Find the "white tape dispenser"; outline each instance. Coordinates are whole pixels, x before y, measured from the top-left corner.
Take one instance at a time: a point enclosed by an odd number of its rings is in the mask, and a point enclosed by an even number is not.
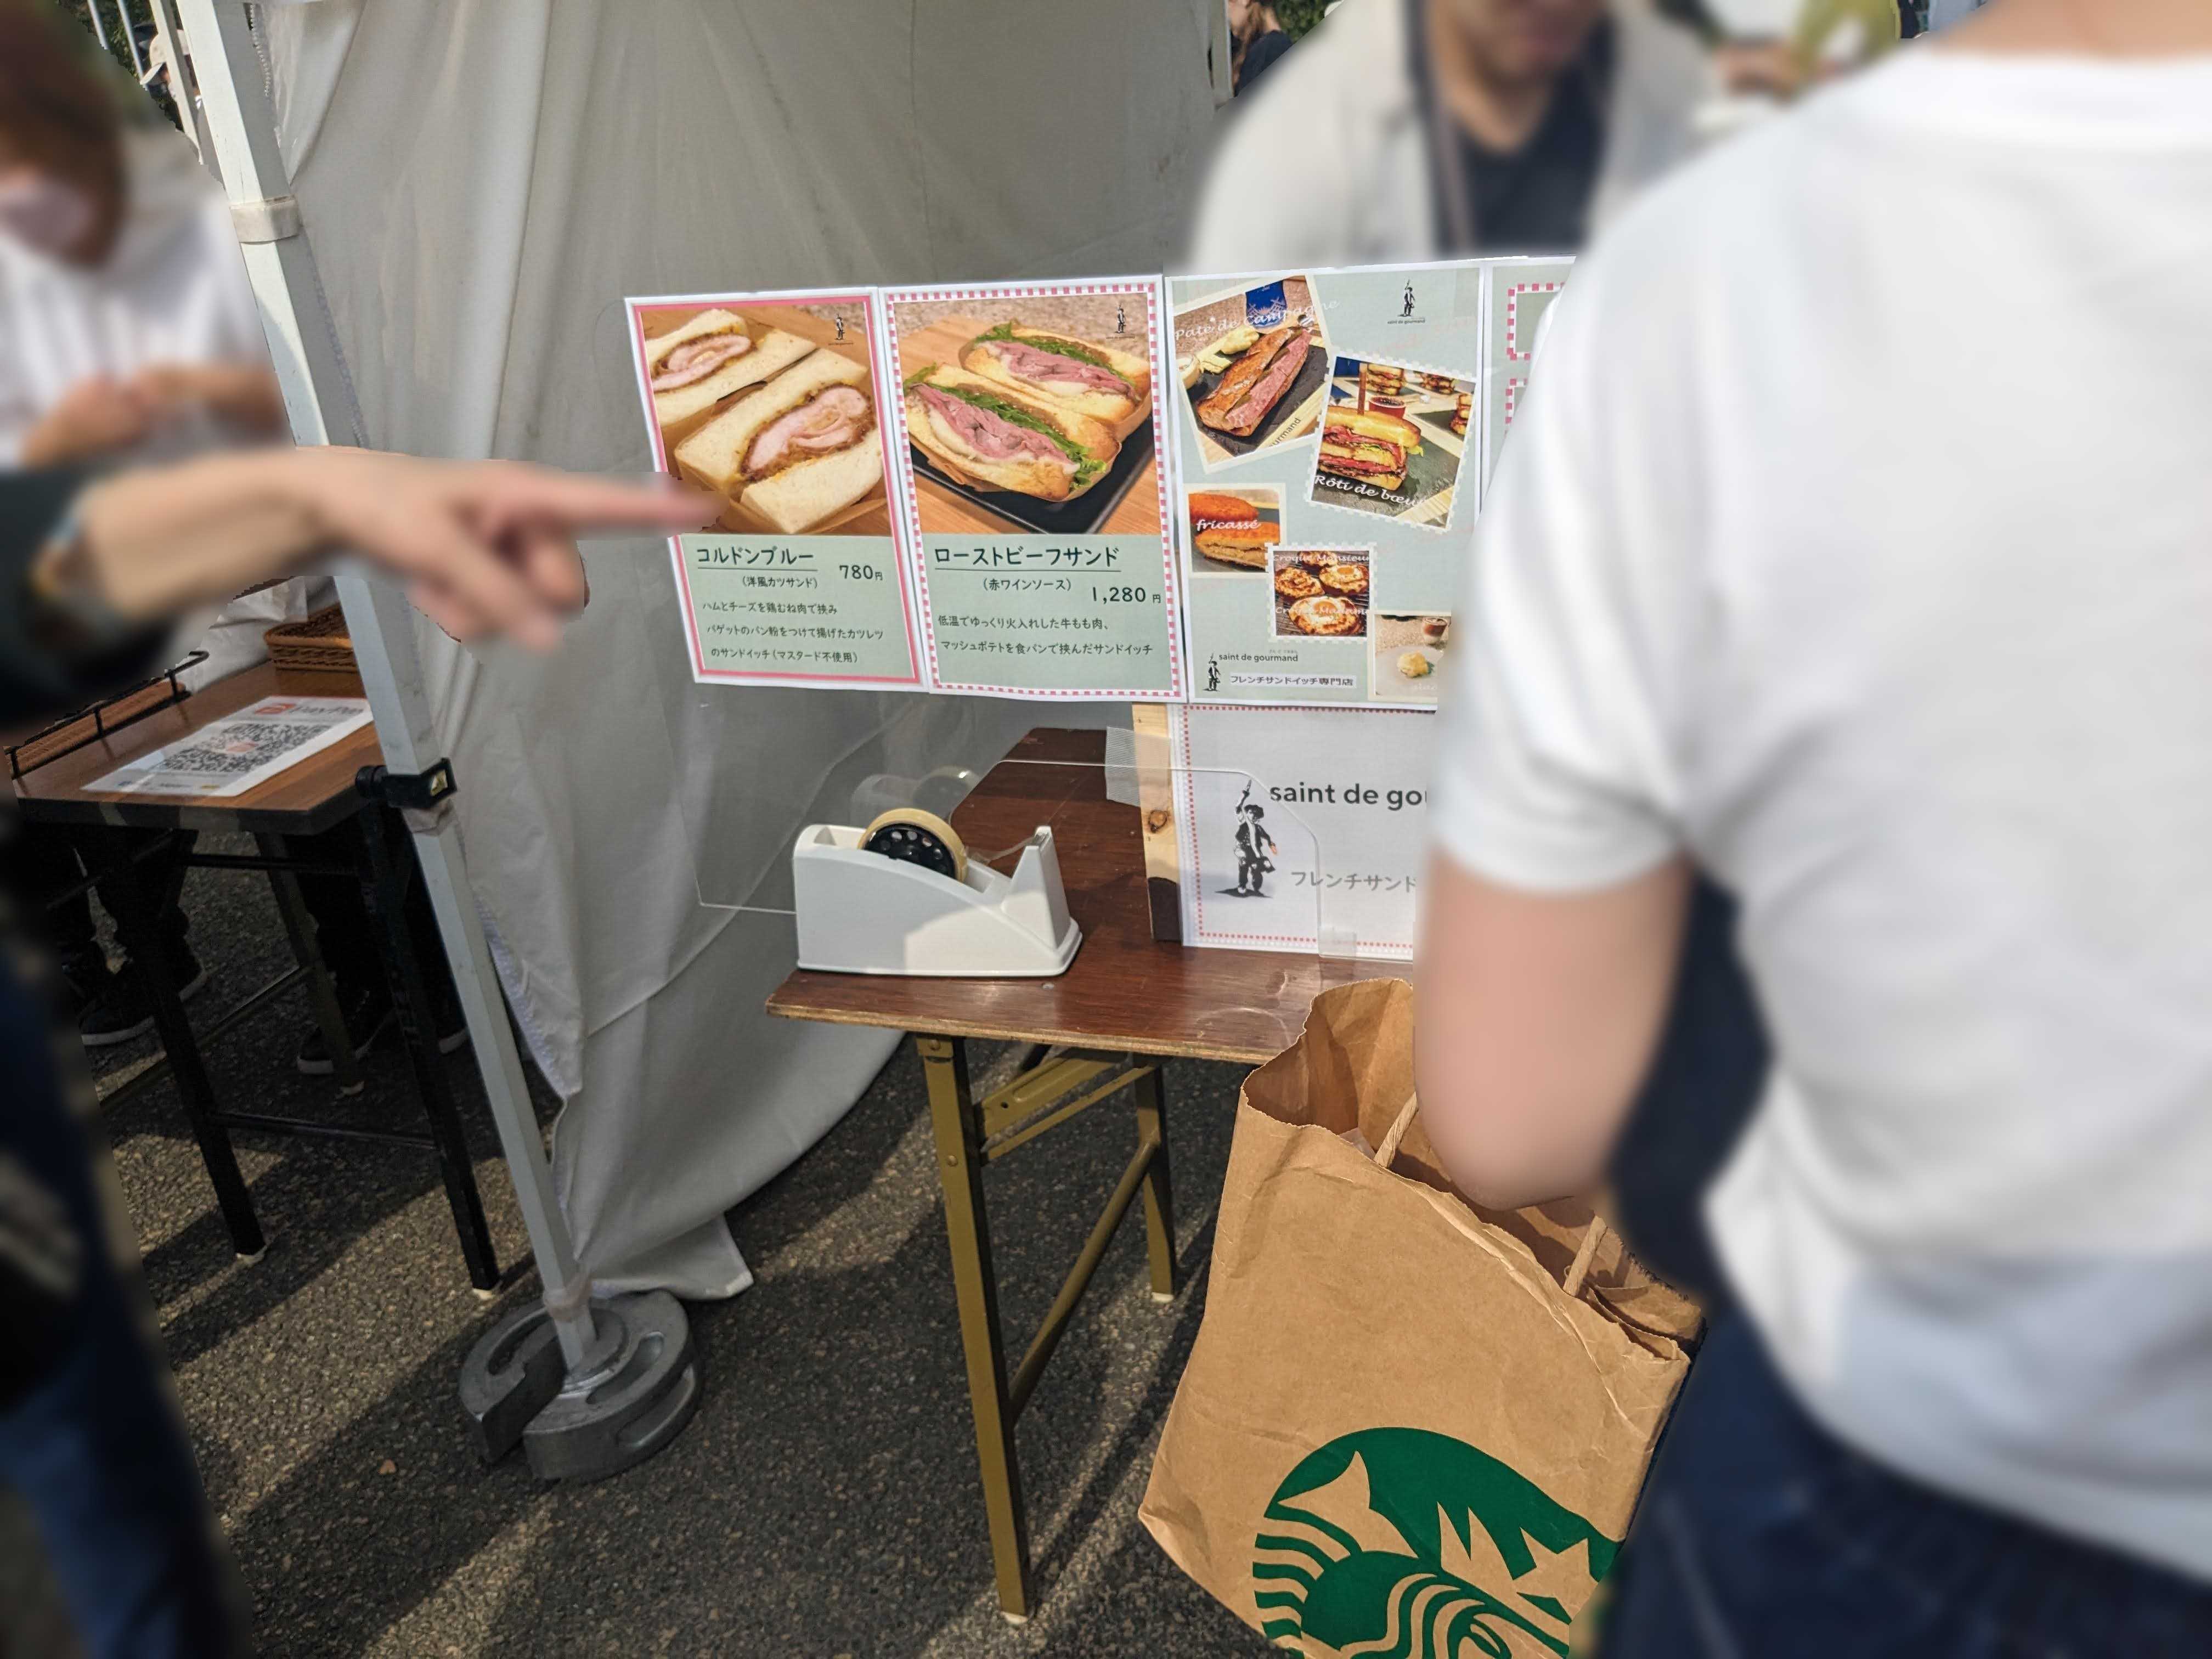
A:
[[[1080,944],[1080,929],[1069,915],[1051,829],[1041,826],[1023,847],[1012,877],[969,860],[960,837],[945,820],[915,807],[884,811],[863,830],[824,823],[803,829],[793,851],[799,966],[823,971],[950,977],[1047,977],[1066,971]]]

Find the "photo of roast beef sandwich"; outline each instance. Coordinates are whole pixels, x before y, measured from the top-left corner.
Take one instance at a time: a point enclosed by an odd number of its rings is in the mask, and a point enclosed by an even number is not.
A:
[[[1000,323],[970,341],[959,356],[963,368],[1024,394],[1044,397],[1117,429],[1146,406],[1151,390],[1151,370],[1143,357],[1072,335],[1036,328],[1015,320]]]
[[[815,349],[809,341],[779,330],[766,329],[757,337],[749,334],[743,319],[727,309],[705,309],[675,329],[644,341],[645,365],[657,422],[666,442],[676,443],[701,424],[726,399],[781,373]]]
[[[914,447],[957,483],[1018,493],[1049,502],[1065,501],[1085,493],[1104,475],[1121,447],[1109,425],[1059,400],[948,364],[930,364],[910,374],[904,387],[904,408]]]
[[[1421,433],[1413,422],[1395,416],[1361,410],[1349,404],[1333,405],[1326,416],[1317,464],[1318,472],[1364,482],[1381,489],[1396,491],[1405,484],[1407,456],[1422,449]]]
[[[1211,392],[1194,404],[1194,416],[1201,426],[1240,437],[1250,437],[1267,418],[1304,369],[1314,332],[1310,327],[1292,324],[1270,330],[1231,363]]]
[[[863,368],[827,349],[817,349],[761,386],[739,398],[679,444],[673,457],[681,475],[722,494],[753,515],[785,533],[799,533],[861,501],[882,483],[883,457]]]

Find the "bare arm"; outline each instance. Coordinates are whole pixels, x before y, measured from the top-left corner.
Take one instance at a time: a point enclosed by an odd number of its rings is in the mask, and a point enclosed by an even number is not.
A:
[[[1688,894],[1689,866],[1679,858],[1619,885],[1578,893],[1532,893],[1491,883],[1440,854],[1432,857],[1423,896],[1423,936],[1417,972],[1416,1067],[1424,1126],[1457,1185],[1483,1204],[1506,1209],[1593,1191],[1649,1062],[1671,992]]]
[[[80,499],[76,537],[50,547],[34,572],[34,583],[52,592],[76,588],[97,598],[125,622],[148,622],[297,571],[332,551],[349,550],[406,583],[410,600],[457,639],[501,633],[539,650],[558,642],[561,618],[581,607],[586,592],[574,538],[592,530],[630,528],[665,532],[699,527],[713,508],[691,493],[617,483],[509,463],[453,463],[349,448],[249,450],[121,474],[92,487]]]

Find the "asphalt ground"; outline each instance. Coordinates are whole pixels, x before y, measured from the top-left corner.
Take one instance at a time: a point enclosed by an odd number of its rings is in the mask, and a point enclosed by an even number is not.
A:
[[[666,1452],[617,1479],[576,1487],[540,1485],[517,1456],[486,1469],[471,1450],[454,1394],[463,1356],[500,1314],[537,1291],[526,1267],[489,1307],[468,1286],[433,1160],[411,1149],[240,1133],[234,1139],[271,1248],[257,1266],[235,1261],[173,1087],[163,1081],[104,1115],[196,1455],[255,1602],[257,1647],[266,1656],[376,1655],[1090,1656],[1254,1656],[1269,1649],[1171,1566],[1136,1517],[1154,1446],[1197,1322],[1240,1068],[1191,1062],[1169,1068],[1169,1121],[1185,1291],[1164,1307],[1150,1299],[1140,1222],[1126,1221],[1018,1428],[1040,1591],[1036,1617],[1016,1627],[996,1607],[922,1080],[908,1044],[826,1139],[730,1215],[757,1285],[727,1303],[690,1304],[704,1379],[698,1416]],[[986,1178],[1003,1313],[1016,1352],[1050,1302],[1133,1146],[1129,1111],[1108,1103],[1030,1143]],[[372,1054],[366,1092],[349,1102],[290,1064],[308,1014],[295,990],[210,1046],[216,1088],[234,1108],[411,1127],[420,1121],[395,1047]],[[264,878],[196,871],[185,890],[195,945],[214,979],[192,1011],[202,1024],[289,963]],[[70,1650],[22,1510],[0,1492],[0,1659]],[[450,1060],[501,1262],[526,1262],[526,1240],[467,1052]],[[108,1082],[146,1060],[149,1038],[96,1058]],[[541,1121],[556,1104],[539,1085]]]

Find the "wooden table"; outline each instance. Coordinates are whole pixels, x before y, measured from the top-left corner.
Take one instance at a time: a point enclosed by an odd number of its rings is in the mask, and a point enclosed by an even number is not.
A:
[[[1187,1057],[1258,1065],[1295,1042],[1314,997],[1325,988],[1372,975],[1373,967],[1298,955],[1189,949],[1154,940],[1138,807],[1106,799],[1103,732],[1033,731],[1010,759],[993,770],[951,819],[969,848],[1014,848],[1042,823],[1051,824],[1071,912],[1085,933],[1076,959],[1063,976],[1036,980],[921,979],[796,971],[768,1000],[778,1016],[912,1031],[925,1066],[1000,1600],[1009,1617],[1027,1617],[1034,1595],[1013,1425],[1121,1219],[1142,1190],[1154,1297],[1166,1301],[1176,1290],[1160,1061]],[[1127,1091],[1133,1098],[1139,1147],[1028,1352],[1009,1376],[998,1310],[981,1176],[984,1167],[1090,1106]],[[965,1042],[969,1038],[1020,1042],[1045,1048],[1012,1082],[979,1101],[970,1089]]]
[[[268,696],[361,696],[362,685],[354,673],[284,672],[263,663],[28,769],[13,782],[15,808],[26,823],[66,826],[100,825],[152,832],[144,844],[90,872],[115,896],[117,932],[150,989],[155,1027],[238,1255],[256,1261],[266,1245],[228,1135],[237,1128],[424,1146],[437,1156],[471,1281],[481,1293],[497,1288],[499,1273],[462,1125],[445,1077],[419,957],[403,917],[408,886],[418,876],[395,810],[362,782],[381,778],[382,753],[374,728],[365,726],[235,797],[206,799],[98,793],[89,786],[126,763],[185,738]],[[145,855],[162,842],[180,842],[187,866],[269,872],[297,965],[221,1016],[204,1034],[210,1039],[295,983],[306,982],[343,1091],[361,1087],[343,1019],[314,943],[296,882],[300,873],[344,876],[362,884],[428,1132],[339,1126],[288,1116],[228,1111],[220,1107],[155,927],[160,902],[134,876]],[[293,843],[353,822],[361,826],[356,860],[348,865]],[[199,831],[242,831],[256,838],[258,855],[205,854],[191,849]]]

